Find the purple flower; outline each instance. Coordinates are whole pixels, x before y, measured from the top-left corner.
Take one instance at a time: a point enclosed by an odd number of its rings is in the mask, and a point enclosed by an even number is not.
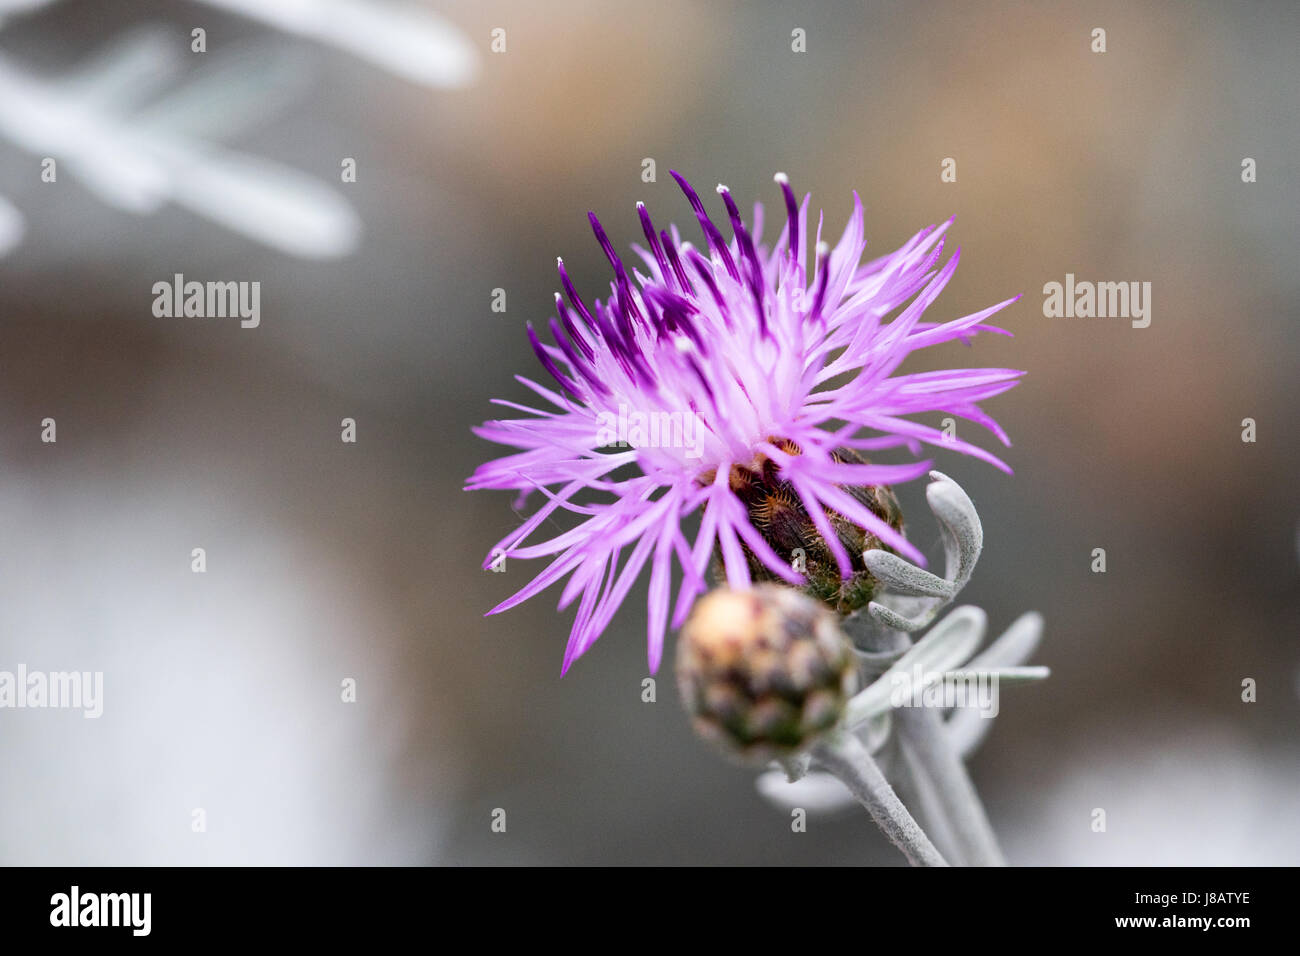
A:
[[[648,247],[636,249],[646,272],[621,262],[594,213],[590,224],[615,273],[608,299],[584,303],[559,260],[560,285],[548,345],[528,326],[532,347],[556,386],[518,378],[550,407],[535,408],[499,401],[532,417],[486,422],[476,434],[521,450],[478,467],[467,487],[539,491],[546,500],[484,560],[550,557],[548,567],[490,614],[515,606],[568,575],[559,607],[578,601],[577,615],[563,659],[563,672],[599,638],[645,565],[649,564],[649,670],[659,668],[676,564],[682,570],[671,623],[678,628],[705,585],[704,575],[716,549],[732,589],[751,585],[751,560],[795,586],[805,578],[771,546],[736,492],[737,476],[767,469],[804,508],[846,580],[853,562],[830,521],[846,519],[917,563],[925,558],[889,523],[845,488],[890,485],[926,474],[930,461],[887,466],[846,460],[845,450],[871,451],[903,445],[917,456],[922,443],[940,444],[1011,470],[981,448],[909,419],[914,413],[941,412],[979,423],[1008,445],[1006,434],[976,403],[1013,387],[1021,371],[987,368],[894,375],[904,358],[917,349],[997,329],[983,322],[1016,298],[944,324],[920,320],[956,270],[960,249],[940,263],[949,222],[923,230],[890,255],[864,263],[863,210],[856,192],[851,220],[833,249],[821,241],[820,215],[811,263],[806,251],[808,196],[800,207],[785,175],[777,174],[788,218],[771,250],[761,243],[763,209],[756,204],[751,234],[726,187],[718,186],[734,238],[726,240],[689,184],[674,171],[704,234],[702,249],[682,239],[675,228],[657,233],[643,204],[636,205]],[[582,517],[580,523],[543,541],[527,543],[560,508]],[[699,530],[692,542],[683,530],[683,521],[702,509]]]

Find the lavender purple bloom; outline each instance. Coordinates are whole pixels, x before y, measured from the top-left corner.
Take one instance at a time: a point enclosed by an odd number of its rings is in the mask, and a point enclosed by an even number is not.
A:
[[[730,588],[751,586],[746,552],[793,586],[805,580],[764,538],[733,488],[735,469],[773,468],[799,498],[846,580],[852,572],[850,559],[827,514],[843,516],[917,564],[924,555],[845,487],[891,485],[927,474],[930,460],[894,465],[846,462],[843,449],[866,452],[902,446],[917,456],[923,444],[941,444],[1010,471],[1000,458],[907,416],[938,411],[978,423],[1009,446],[1005,432],[977,404],[1014,386],[1022,371],[993,368],[894,374],[911,351],[988,331],[1010,334],[984,322],[1019,296],[950,322],[922,322],[922,315],[952,278],[961,250],[940,264],[950,221],[922,230],[895,252],[864,263],[863,210],[857,192],[848,226],[834,248],[822,242],[820,215],[810,264],[807,249],[809,196],[800,204],[783,173],[776,176],[785,198],[786,224],[770,249],[762,244],[763,209],[756,203],[750,232],[727,188],[718,186],[733,236],[727,241],[690,185],[674,171],[704,234],[702,250],[683,240],[676,228],[657,232],[643,204],[637,206],[647,247],[634,247],[646,271],[624,265],[594,214],[588,218],[615,275],[608,299],[585,303],[559,261],[560,286],[546,344],[529,323],[529,340],[555,387],[518,377],[550,407],[538,408],[496,401],[533,417],[488,421],[475,433],[521,451],[480,465],[466,487],[539,491],[546,500],[490,553],[512,559],[551,558],[546,570],[489,613],[505,611],[568,576],[558,606],[579,605],[561,668],[565,671],[600,637],[643,569],[649,563],[648,648],[651,673],[659,667],[667,623],[679,628],[705,584],[707,566],[717,551]],[[609,450],[606,423],[630,408],[650,420],[688,417],[700,426],[692,444],[655,441]],[[525,543],[560,509],[583,517],[578,525],[541,542]],[[682,528],[687,518],[703,510],[693,542]],[[674,562],[681,573],[675,602],[671,596]]]

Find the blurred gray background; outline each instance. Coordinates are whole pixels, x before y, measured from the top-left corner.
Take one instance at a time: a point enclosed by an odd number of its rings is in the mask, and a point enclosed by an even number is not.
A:
[[[595,209],[620,250],[639,236],[633,202],[688,229],[689,211],[666,172],[779,206],[771,174],[784,169],[837,237],[860,190],[872,255],[953,214],[964,261],[931,316],[952,319],[1022,291],[999,323],[1016,333],[918,356],[931,364],[1026,368],[1024,384],[987,405],[1013,438],[1011,478],[975,460],[940,453],[935,464],[967,488],[984,518],[987,549],[963,600],[984,606],[996,631],[1030,608],[1044,613],[1050,681],[1004,694],[1001,718],[971,768],[1014,864],[1300,863],[1296,368],[1300,187],[1295,4],[748,3],[428,2],[466,65],[455,81],[419,81],[375,57],[342,49],[311,22],[276,26],[201,2],[149,0],[1,4],[0,61],[54,97],[74,89],[114,117],[109,80],[74,86],[79,69],[136,29],[157,26],[180,53],[170,75],[112,121],[121,135],[187,135],[287,171],[340,204],[329,251],[307,258],[256,236],[263,200],[251,201],[243,231],[174,200],[146,214],[106,204],[62,155],[0,128],[0,193],[11,206],[8,253],[0,268],[0,669],[103,670],[105,714],[0,709],[0,863],[717,864],[902,863],[864,814],[812,821],[804,834],[754,792],[753,774],[725,763],[692,736],[665,664],[655,704],[644,704],[644,582],[594,648],[561,681],[558,668],[570,624],[551,592],[499,617],[481,616],[541,568],[512,561],[504,575],[479,570],[485,552],[518,521],[508,494],[460,490],[479,461],[502,452],[468,432],[537,372],[523,326],[551,314],[555,255],[563,255],[584,294],[603,294],[609,280],[584,214]],[[262,282],[260,328],[229,319],[154,318],[152,285],[176,274]],[[1042,286],[1070,272],[1080,279],[1152,282],[1153,323],[1042,316]],[[203,85],[161,132],[141,119],[150,102],[224,68],[241,81]],[[391,3],[317,4],[352,35],[394,14]],[[918,486],[901,490],[913,540],[937,558],[938,535]],[[104,145],[94,110],[77,114],[71,142]],[[58,182],[41,182],[42,157],[59,158]],[[190,573],[191,548],[207,549],[207,573]],[[341,418],[357,420],[357,444],[340,442]],[[39,440],[44,417],[57,419],[57,444]],[[1107,53],[1090,52],[1092,28],[1107,30]],[[342,158],[356,158],[357,182],[340,182]],[[957,183],[939,181],[943,158],[957,160]],[[1241,182],[1242,158],[1257,160],[1258,182]],[[1107,549],[1107,574],[1089,570],[1096,547]],[[1258,422],[1258,442],[1240,441],[1244,417]],[[194,27],[206,30],[207,53],[189,51]],[[791,52],[792,29],[807,30],[807,53]],[[357,680],[357,703],[339,700],[343,679]],[[640,181],[644,157],[656,159],[658,182]],[[495,287],[507,289],[507,312],[489,309]],[[1240,701],[1246,677],[1258,682],[1258,702]],[[507,810],[507,833],[489,829],[496,807]],[[489,51],[495,27],[506,29],[506,52]],[[1107,833],[1089,827],[1096,807],[1107,809]],[[8,120],[33,99],[12,93]]]

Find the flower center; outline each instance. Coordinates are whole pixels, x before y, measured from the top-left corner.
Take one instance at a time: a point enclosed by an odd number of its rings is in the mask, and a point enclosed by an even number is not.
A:
[[[890,550],[880,539],[836,511],[825,509],[826,519],[850,558],[852,574],[847,580],[841,577],[838,564],[793,485],[781,477],[777,464],[762,454],[749,466],[732,466],[728,478],[730,488],[747,509],[749,520],[780,558],[806,577],[805,591],[844,615],[865,606],[874,596],[877,583],[862,561],[863,551],[880,548]],[[873,486],[846,486],[842,489],[896,530],[902,531],[902,512],[896,497],[887,485]],[[780,579],[747,547],[742,544],[751,576],[756,581],[775,581]],[[840,448],[831,454],[840,463],[865,464],[869,463],[852,449]],[[781,438],[769,438],[770,443],[792,455],[802,454],[797,444]],[[702,485],[716,479],[716,470],[699,479]]]

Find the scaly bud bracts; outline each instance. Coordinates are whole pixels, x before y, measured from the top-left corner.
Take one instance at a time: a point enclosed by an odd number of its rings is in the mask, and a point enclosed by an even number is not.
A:
[[[782,479],[773,462],[765,459],[753,468],[732,467],[731,487],[747,508],[750,521],[778,555],[806,578],[804,592],[844,616],[865,607],[876,595],[881,585],[863,564],[862,554],[874,549],[892,550],[877,537],[829,508],[826,517],[852,561],[851,578],[843,579],[836,561],[791,483]],[[897,531],[902,532],[902,511],[892,489],[882,486],[843,486],[843,491],[861,503]],[[752,580],[761,581],[781,580],[747,547],[743,547]],[[866,461],[850,449],[838,449],[833,456],[836,461],[865,465]],[[797,455],[800,449],[788,441],[772,440],[786,451]]]
[[[835,616],[822,605],[789,586],[764,584],[750,591],[715,590],[699,601],[681,633],[677,649],[677,677],[682,699],[700,734],[746,762],[760,763],[804,749],[820,734],[834,726],[857,685],[856,660]]]

